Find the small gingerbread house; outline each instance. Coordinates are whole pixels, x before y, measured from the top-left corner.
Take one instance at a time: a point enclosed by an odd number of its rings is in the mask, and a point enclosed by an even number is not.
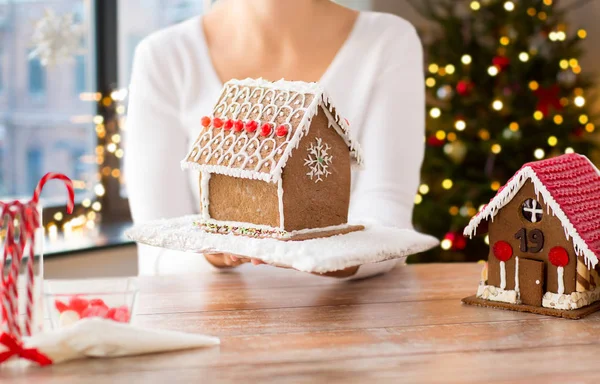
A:
[[[597,269],[600,246],[600,176],[597,168],[584,156],[577,154],[567,154],[554,158],[525,164],[478,214],[473,217],[464,231],[465,237],[488,232],[490,248],[487,266],[487,277],[484,272],[476,296],[462,300],[469,304],[485,305],[565,317],[578,318],[599,308],[600,280]]]
[[[347,121],[339,116],[329,96],[318,83],[280,81],[270,82],[260,79],[230,80],[225,84],[211,116],[202,117],[203,129],[182,163],[182,167],[200,171],[201,220],[196,224],[205,230],[220,233],[231,233],[256,237],[269,237],[287,239],[297,236],[307,237],[311,234],[330,235],[348,232],[360,228],[347,225],[352,162],[361,163],[358,143],[352,138]]]

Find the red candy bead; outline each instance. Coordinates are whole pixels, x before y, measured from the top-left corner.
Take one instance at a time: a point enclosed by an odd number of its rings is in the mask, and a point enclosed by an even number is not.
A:
[[[511,258],[513,254],[513,250],[511,245],[508,242],[504,241],[497,241],[493,246],[493,252],[495,256],[498,260],[506,262],[507,261]]]
[[[201,118],[201,122],[202,126],[207,127],[210,125],[211,121],[210,117],[206,116],[205,116]]]
[[[252,133],[256,131],[258,127],[258,123],[256,121],[252,120],[250,121],[249,121],[245,124],[245,128],[248,133]]]
[[[61,313],[69,309],[68,305],[59,300],[55,300],[55,306],[57,310]]]
[[[284,125],[280,125],[276,130],[276,134],[278,137],[282,137],[287,135],[288,134],[288,130],[286,126]]]
[[[79,313],[80,314],[86,309],[87,309],[89,305],[89,301],[80,297],[76,296],[74,296],[70,299],[69,304],[69,308]]]
[[[262,125],[260,133],[263,136],[267,136],[271,134],[272,130],[271,125],[268,123],[266,123]]]
[[[213,119],[213,126],[217,128],[221,128],[224,124],[223,120],[217,117]]]
[[[83,311],[81,314],[81,318],[98,317],[104,318],[108,312],[109,311],[107,307],[99,305],[94,305],[96,306],[91,306]]]
[[[549,260],[554,266],[561,267],[565,267],[569,262],[569,256],[567,251],[564,247],[556,246],[551,249],[549,253]]]
[[[236,120],[234,124],[234,131],[239,132],[241,132],[242,131],[244,127],[244,123],[240,120]]]
[[[225,121],[224,125],[224,129],[227,130],[233,129],[232,128],[234,124],[233,120],[229,119],[226,121]]]

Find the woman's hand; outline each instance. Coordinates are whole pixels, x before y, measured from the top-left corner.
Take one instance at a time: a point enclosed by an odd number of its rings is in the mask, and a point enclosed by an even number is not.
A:
[[[236,255],[221,253],[215,253],[213,254],[204,254],[207,261],[212,265],[218,268],[233,268],[246,263],[251,263],[254,265],[267,264],[261,260],[254,258],[250,258]],[[359,270],[359,266],[354,266],[342,270],[324,273],[313,273],[314,275],[340,278],[344,278],[352,276]],[[282,268],[288,268],[287,266]]]
[[[204,254],[207,261],[212,265],[218,268],[231,268],[236,267],[245,263],[249,263],[250,262],[254,265],[265,264],[264,262],[258,259],[252,258],[241,257],[234,255],[222,253],[216,253],[212,254]]]

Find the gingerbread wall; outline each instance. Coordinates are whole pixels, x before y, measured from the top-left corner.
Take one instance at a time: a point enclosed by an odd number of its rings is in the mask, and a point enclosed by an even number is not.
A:
[[[279,203],[276,184],[257,180],[230,177],[225,175],[211,174],[209,181],[209,213],[211,218],[217,220],[242,222],[279,227]]]
[[[350,193],[351,170],[350,165],[350,153],[346,144],[333,128],[328,128],[328,121],[324,111],[320,109],[318,114],[314,117],[308,135],[303,138],[284,169],[282,177],[283,182],[284,228],[289,231],[310,228],[316,228],[343,224],[347,222]],[[304,164],[309,154],[308,147],[315,142],[317,138],[321,138],[323,143],[330,145],[329,155],[332,155],[332,162],[328,169],[332,173],[321,181],[316,182],[307,175],[309,168]]]
[[[500,267],[498,259],[494,256],[492,248],[494,243],[501,240],[508,242],[513,247],[513,256],[506,263],[506,289],[511,290],[515,289],[515,257],[544,261],[546,273],[546,285],[544,292],[548,291],[556,293],[558,288],[557,268],[548,261],[548,251],[555,246],[561,246],[569,252],[569,263],[564,269],[564,285],[566,294],[575,291],[576,267],[576,257],[571,240],[567,240],[562,226],[558,218],[548,212],[542,197],[537,198],[532,182],[527,181],[516,195],[507,205],[503,207],[489,224],[489,230],[490,250],[488,258],[488,284],[500,287]],[[528,231],[535,229],[541,230],[544,236],[544,242],[542,250],[536,253],[520,251],[520,240],[515,238],[515,233],[524,227]],[[523,217],[521,211],[522,203],[529,198],[536,199],[543,209],[542,221],[533,223]]]

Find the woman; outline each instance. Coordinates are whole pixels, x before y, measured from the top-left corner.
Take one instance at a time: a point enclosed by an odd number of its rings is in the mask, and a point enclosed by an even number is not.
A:
[[[261,77],[272,81],[280,79],[320,82],[328,92],[341,115],[347,118],[362,147],[365,165],[362,170],[353,172],[349,222],[368,221],[403,228],[411,228],[413,201],[419,181],[419,171],[423,155],[424,119],[424,86],[422,66],[422,48],[414,28],[403,19],[387,14],[353,11],[328,0],[220,0],[204,17],[196,17],[148,36],[137,48],[132,77],[127,134],[126,174],[132,214],[136,222],[197,213],[199,207],[197,174],[179,171],[179,163],[200,131],[200,117],[210,113],[224,82],[232,78]],[[334,275],[364,277],[387,271],[395,265],[394,260],[355,268]],[[206,256],[209,262],[216,267],[231,267],[246,261],[220,254]],[[141,247],[139,261],[142,274],[149,264],[161,262],[156,250]]]

